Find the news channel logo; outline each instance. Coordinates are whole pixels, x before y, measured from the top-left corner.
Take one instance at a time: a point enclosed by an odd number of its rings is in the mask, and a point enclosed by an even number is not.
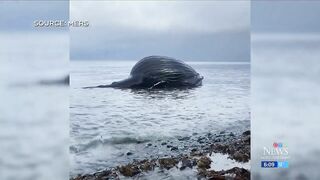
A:
[[[264,168],[288,168],[289,166],[289,161],[288,163],[289,155],[289,150],[287,145],[281,142],[276,142],[272,143],[272,146],[267,147],[263,147],[263,154],[261,163],[261,167]]]

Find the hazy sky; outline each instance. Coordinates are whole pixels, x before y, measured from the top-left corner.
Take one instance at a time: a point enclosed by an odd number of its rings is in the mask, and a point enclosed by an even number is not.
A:
[[[71,59],[128,59],[137,60],[150,55],[163,55],[170,56],[185,60],[224,61],[250,61],[250,27],[252,32],[273,33],[320,33],[320,27],[320,1],[251,1],[198,1],[187,1],[177,2],[163,1],[143,2],[87,1],[0,1],[0,32],[29,31],[60,31],[60,28],[39,29],[33,27],[33,20],[69,20],[69,13],[71,20],[89,20],[90,28],[71,28],[70,39],[71,39],[70,52]],[[250,24],[250,10],[251,12],[251,27]]]
[[[64,31],[68,30],[67,28],[63,29],[59,28],[34,28],[32,23],[36,20],[69,20],[69,1],[0,1],[0,31],[6,32],[21,31],[57,31],[64,30]]]
[[[70,33],[71,37],[71,49],[70,53],[71,59],[108,59],[112,60],[117,59],[128,59],[137,60],[150,55],[164,55],[186,60],[223,61],[249,61],[250,53],[250,1],[206,1],[192,2],[188,1],[178,2],[161,1],[153,2],[141,2],[135,1],[131,2],[83,1],[70,1],[70,19],[75,20],[89,20],[90,24],[90,28],[72,28]]]
[[[263,1],[252,1],[251,6],[251,32],[272,33],[320,33],[320,1]]]

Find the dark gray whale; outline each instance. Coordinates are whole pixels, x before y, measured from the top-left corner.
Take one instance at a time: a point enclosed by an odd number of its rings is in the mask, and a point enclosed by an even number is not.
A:
[[[183,62],[183,61],[168,57],[160,56],[150,56],[142,59],[135,64],[130,73],[130,77],[121,81],[114,82],[109,85],[101,85],[93,87],[84,87],[87,88],[106,88],[110,87],[115,88],[133,88],[142,89],[165,88],[190,88],[194,87],[201,86],[203,77],[198,73],[190,66]]]

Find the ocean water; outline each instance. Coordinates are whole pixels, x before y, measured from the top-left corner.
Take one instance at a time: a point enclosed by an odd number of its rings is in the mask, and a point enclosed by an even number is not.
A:
[[[68,51],[69,39],[67,33],[39,33],[18,32],[14,33],[0,33],[0,102],[0,180],[49,180],[64,179],[68,177],[69,169],[65,167],[68,166],[68,143],[69,101],[68,86],[56,84],[48,86],[39,82],[57,80],[65,77],[68,73]]]
[[[70,153],[71,175],[90,173],[107,168],[130,162],[134,159],[141,159],[151,157],[164,156],[172,153],[158,147],[150,148],[150,144],[161,141],[173,141],[178,137],[184,137],[196,134],[216,133],[224,131],[239,133],[250,128],[250,63],[187,62],[193,67],[204,77],[203,86],[197,88],[184,90],[154,90],[150,91],[144,90],[124,90],[108,88],[83,89],[83,87],[107,84],[127,77],[136,61],[71,61],[70,131]],[[129,157],[126,152],[133,152]]]
[[[320,142],[318,139],[320,136],[319,126],[320,108],[320,98],[319,94],[320,90],[320,34],[253,34],[252,39],[252,79],[251,88],[252,102],[251,106],[252,114],[251,128],[252,130],[252,154],[251,171],[254,179],[320,179],[320,174],[319,170]],[[272,169],[261,168],[261,157],[264,157],[263,147],[272,147],[273,142],[280,142],[288,148],[289,156],[285,161],[289,161],[289,168],[283,169]]]

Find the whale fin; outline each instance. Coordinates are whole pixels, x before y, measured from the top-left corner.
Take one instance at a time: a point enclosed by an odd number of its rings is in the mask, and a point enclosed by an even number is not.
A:
[[[108,85],[102,85],[90,87],[84,87],[84,89],[99,88],[111,88],[109,87],[116,88],[130,88],[141,83],[141,79],[137,77],[130,77],[126,79],[121,81],[114,82]]]

